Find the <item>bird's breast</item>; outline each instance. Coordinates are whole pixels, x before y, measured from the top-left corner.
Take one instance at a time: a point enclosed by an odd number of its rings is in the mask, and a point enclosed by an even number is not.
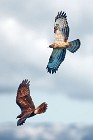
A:
[[[64,42],[64,36],[62,36],[62,34],[58,29],[55,34],[55,38],[54,42],[57,43]]]

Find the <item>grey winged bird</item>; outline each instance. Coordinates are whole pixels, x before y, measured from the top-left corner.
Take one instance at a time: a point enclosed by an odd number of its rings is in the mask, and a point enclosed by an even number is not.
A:
[[[46,112],[47,106],[48,105],[44,102],[36,108],[35,107],[35,106],[30,95],[30,91],[29,86],[30,81],[26,80],[23,80],[21,84],[19,85],[16,98],[16,102],[18,106],[19,106],[21,110],[21,114],[16,117],[20,119],[17,121],[17,126],[22,125],[23,125],[24,122],[25,124],[25,120],[30,117],[32,117],[38,114],[40,114]]]
[[[55,74],[58,69],[61,63],[64,61],[66,53],[66,50],[68,50],[72,53],[76,52],[80,47],[80,43],[81,44],[79,39],[77,39],[73,41],[69,42],[67,41],[69,36],[69,27],[68,25],[66,13],[61,11],[62,12],[58,12],[57,16],[55,18],[54,28],[54,32],[55,38],[54,43],[49,46],[50,48],[54,48],[53,49],[52,53],[49,59],[49,61],[47,67],[48,72],[53,74],[54,72]]]

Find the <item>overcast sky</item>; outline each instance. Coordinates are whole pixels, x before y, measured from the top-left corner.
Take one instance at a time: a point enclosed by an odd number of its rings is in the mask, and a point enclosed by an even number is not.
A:
[[[93,126],[83,125],[77,124],[67,125],[61,124],[63,125],[59,124],[61,125],[55,124],[51,124],[43,123],[45,124],[39,123],[41,124],[33,124],[20,127],[15,127],[15,125],[13,124],[6,124],[0,125],[0,136],[1,140],[12,140],[10,139],[15,140],[92,140],[93,138]]]
[[[44,0],[46,1],[41,0],[37,1],[38,0],[13,0],[0,0],[0,109],[1,113],[0,118],[0,122],[12,121],[16,122],[16,116],[20,113],[20,109],[18,107],[15,102],[16,94],[17,89],[20,83],[23,79],[28,78],[31,82],[30,86],[31,90],[31,95],[36,106],[45,100],[49,105],[46,114],[33,118],[34,122],[42,121],[53,122],[59,122],[70,123],[74,122],[93,123],[93,77],[93,45],[92,41],[93,35],[93,4],[92,0],[87,0],[83,1],[79,0],[72,1],[74,0]],[[56,74],[51,75],[47,72],[46,67],[50,57],[52,49],[48,48],[49,44],[53,43],[54,39],[53,29],[54,23],[54,19],[57,14],[61,10],[66,12],[67,14],[68,23],[70,28],[70,34],[69,41],[79,38],[81,41],[81,48],[74,54],[67,52],[66,56],[64,61],[59,68]]]

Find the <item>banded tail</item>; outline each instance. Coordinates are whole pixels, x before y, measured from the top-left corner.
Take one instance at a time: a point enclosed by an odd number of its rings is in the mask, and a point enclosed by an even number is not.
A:
[[[81,40],[77,39],[68,43],[70,43],[70,46],[66,49],[73,53],[77,51],[80,47],[81,42],[79,41]]]
[[[43,103],[35,109],[34,113],[36,114],[40,114],[46,112],[47,107],[47,103],[43,102],[45,103]]]

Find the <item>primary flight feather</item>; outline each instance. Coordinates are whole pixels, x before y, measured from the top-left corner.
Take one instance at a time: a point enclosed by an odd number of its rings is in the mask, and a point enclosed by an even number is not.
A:
[[[49,46],[50,48],[54,48],[53,49],[51,56],[50,55],[49,61],[47,67],[48,72],[53,74],[54,72],[55,74],[58,69],[61,63],[64,61],[66,53],[66,50],[68,50],[72,53],[76,52],[79,49],[80,45],[81,44],[79,39],[77,39],[73,41],[69,42],[67,41],[69,36],[69,27],[68,25],[66,13],[61,11],[62,12],[58,12],[57,16],[55,17],[54,32],[55,38],[54,43]]]
[[[16,117],[20,119],[17,121],[17,126],[21,125],[26,122],[24,121],[28,118],[36,115],[39,114],[46,112],[47,106],[48,105],[44,102],[36,108],[35,109],[34,101],[33,103],[32,99],[30,95],[30,91],[29,86],[30,81],[26,80],[23,80],[21,84],[19,85],[16,98],[16,102],[18,106],[19,106],[21,110],[21,114]]]

